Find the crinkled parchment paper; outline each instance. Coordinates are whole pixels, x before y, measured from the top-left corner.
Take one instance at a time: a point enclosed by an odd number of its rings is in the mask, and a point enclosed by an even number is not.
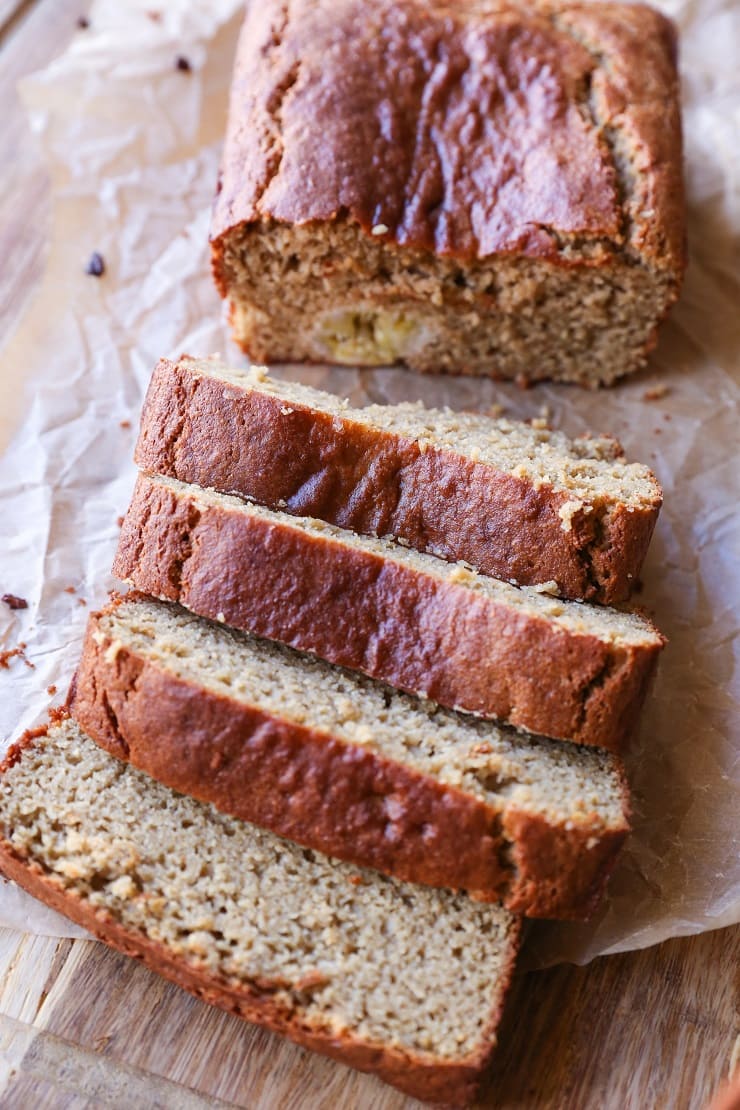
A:
[[[22,95],[54,177],[54,208],[47,273],[22,325],[3,356],[0,392],[0,519],[2,523],[1,591],[24,596],[29,609],[12,612],[0,604],[0,650],[25,640],[32,671],[17,657],[0,676],[0,735],[6,742],[44,717],[53,683],[60,701],[75,665],[89,604],[105,599],[120,514],[124,513],[135,476],[131,459],[143,390],[159,355],[221,353],[235,360],[208,270],[207,231],[240,5],[237,0],[168,1],[158,22],[147,13],[153,2],[124,4],[103,0],[63,58],[23,84]],[[420,377],[402,371],[296,370],[295,376],[363,402],[415,398],[464,410],[502,404],[508,415],[526,419],[546,413],[554,426],[573,434],[589,429],[617,434],[630,456],[652,464],[665,488],[665,503],[646,568],[642,601],[671,640],[628,767],[634,791],[634,833],[612,880],[608,902],[596,920],[584,926],[537,925],[530,946],[532,962],[579,961],[740,920],[740,864],[738,860],[738,626],[740,622],[740,263],[740,78],[734,45],[740,40],[740,8],[731,0],[677,0],[664,6],[681,24],[690,220],[691,264],[684,294],[667,327],[649,371],[607,393],[546,386],[526,391],[492,382]],[[71,933],[71,927],[7,885],[0,892],[0,922],[42,932]],[[100,280],[83,273],[91,251],[101,252],[107,269]],[[176,55],[188,57],[190,73],[175,68]],[[658,384],[668,389],[663,397],[644,398]]]

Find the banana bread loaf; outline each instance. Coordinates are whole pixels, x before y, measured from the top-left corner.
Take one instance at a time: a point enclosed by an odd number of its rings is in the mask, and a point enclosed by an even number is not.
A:
[[[142,469],[248,497],[287,512],[320,518],[357,532],[393,536],[447,559],[466,561],[484,573],[526,585],[554,582],[560,595],[609,603],[626,599],[639,574],[662,502],[661,488],[647,466],[626,462],[615,440],[588,436],[570,440],[561,433],[479,415],[427,409],[414,405],[352,407],[331,394],[269,377],[261,367],[246,371],[227,369],[217,361],[182,358],[176,363],[164,359],[156,366],[145,401],[135,459]]]
[[[659,324],[677,295],[684,267],[684,209],[675,33],[667,19],[644,5],[566,2],[519,3],[509,0],[266,0],[249,6],[237,54],[227,134],[212,226],[213,269],[220,292],[230,303],[234,337],[254,359],[272,361],[311,360],[366,365],[402,362],[417,369],[605,385],[643,365]]]
[[[448,706],[500,720],[546,736],[620,751],[630,738],[664,639],[644,617],[599,606],[555,599],[530,588],[519,588],[387,540],[357,535],[312,518],[295,517],[165,477],[141,474],[122,527],[113,573],[142,592],[182,604],[199,615],[276,640]]]
[[[500,907],[473,902],[462,895],[410,885],[322,857],[170,791],[100,750],[69,721],[13,750],[3,767],[0,794],[0,871],[104,941],[209,1002],[289,1037],[302,1045],[379,1076],[417,1098],[461,1105],[472,1097],[495,1046],[497,1028],[518,945],[518,921]]]
[[[466,889],[482,900],[502,900],[510,910],[532,916],[585,917],[595,908],[628,829],[626,791],[620,763],[605,752],[535,738],[470,717],[455,714],[309,657],[196,617],[175,605],[130,595],[91,617],[71,702],[72,714],[93,740],[167,785],[312,848],[419,883]]]

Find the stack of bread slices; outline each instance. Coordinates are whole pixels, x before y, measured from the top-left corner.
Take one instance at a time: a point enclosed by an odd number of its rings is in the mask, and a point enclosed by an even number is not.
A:
[[[184,357],[157,365],[146,400],[136,458],[141,473],[123,526],[114,571],[131,589],[91,616],[67,713],[14,748],[5,764],[0,799],[0,867],[27,889],[114,945],[206,999],[435,1102],[463,1103],[472,1096],[489,1060],[518,945],[521,917],[582,918],[595,910],[629,827],[627,789],[619,755],[635,726],[664,638],[642,615],[608,605],[624,602],[637,579],[661,503],[661,489],[648,469],[625,461],[615,441],[587,437],[574,441],[544,428],[410,405],[357,407],[302,385]]]

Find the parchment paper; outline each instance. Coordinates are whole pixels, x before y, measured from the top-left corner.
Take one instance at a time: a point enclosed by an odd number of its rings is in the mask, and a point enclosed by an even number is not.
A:
[[[161,355],[223,353],[229,360],[244,361],[230,344],[208,270],[207,229],[240,9],[239,0],[169,0],[155,20],[151,3],[99,1],[65,56],[22,85],[22,95],[53,175],[54,209],[47,273],[19,331],[3,354],[0,382],[0,446],[8,446],[0,466],[1,590],[27,598],[27,610],[0,609],[0,651],[24,642],[33,671],[17,656],[0,675],[0,734],[6,742],[43,718],[49,702],[61,700],[75,664],[89,604],[104,601],[118,529],[134,481],[132,455],[140,404],[154,362]],[[642,601],[671,640],[628,767],[634,791],[635,830],[611,883],[609,900],[597,919],[585,926],[537,925],[530,942],[530,962],[585,961],[600,953],[629,949],[739,921],[738,801],[740,564],[738,400],[740,396],[740,76],[735,53],[740,37],[740,8],[730,0],[664,3],[682,28],[691,264],[684,294],[667,327],[649,371],[609,392],[590,393],[567,387],[542,386],[523,393],[514,386],[449,378],[423,378],[403,371],[291,370],[296,377],[363,402],[416,398],[465,410],[501,403],[508,415],[525,419],[546,414],[552,425],[573,434],[589,429],[618,435],[630,456],[651,463],[665,489],[665,504],[645,570]],[[39,932],[72,934],[72,927],[7,885],[0,892],[0,922]],[[83,272],[92,250],[101,252],[107,269],[99,280]],[[188,58],[190,73],[175,66],[178,54]],[[645,399],[659,385],[666,395]]]

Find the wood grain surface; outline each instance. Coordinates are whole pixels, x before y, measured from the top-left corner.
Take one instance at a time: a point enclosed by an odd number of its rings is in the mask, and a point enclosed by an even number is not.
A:
[[[187,1109],[231,1105],[258,1110],[333,1110],[338,1107],[398,1110],[418,1105],[375,1080],[326,1061],[190,997],[137,964],[93,942],[60,940],[0,929],[0,1106],[14,1110],[86,1110],[99,1107]],[[650,950],[597,960],[586,968],[563,967],[518,976],[502,1034],[492,1081],[482,1105],[538,1110],[701,1110],[727,1074],[740,1036],[740,927],[666,943]],[[48,204],[48,183],[13,90],[20,76],[44,65],[65,46],[87,4],[65,0],[0,0],[0,101],[3,107],[0,159],[0,347],[17,322],[42,271]],[[0,398],[12,392],[12,369],[0,363]]]

